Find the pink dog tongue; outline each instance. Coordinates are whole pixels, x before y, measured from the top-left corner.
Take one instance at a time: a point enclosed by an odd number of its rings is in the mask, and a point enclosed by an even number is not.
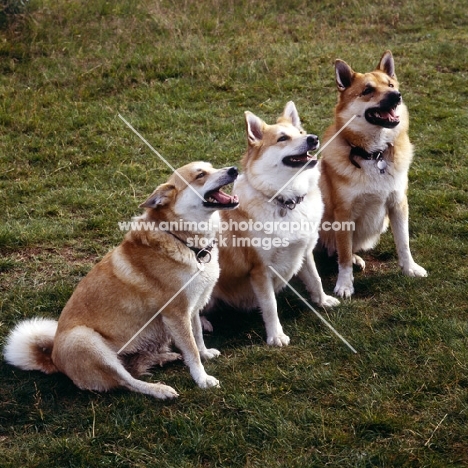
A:
[[[398,116],[396,115],[394,110],[393,109],[387,112],[382,112],[384,111],[379,112],[381,117],[381,118],[392,121],[397,120],[398,120]]]
[[[237,201],[237,196],[232,196],[228,195],[220,190],[215,192],[210,193],[210,196],[217,200],[219,203],[224,204],[232,203]]]

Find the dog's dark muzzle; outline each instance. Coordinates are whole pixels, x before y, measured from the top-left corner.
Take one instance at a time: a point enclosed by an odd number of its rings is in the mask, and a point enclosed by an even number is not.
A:
[[[236,207],[240,204],[237,195],[230,195],[222,191],[221,189],[235,181],[239,173],[237,167],[233,166],[226,170],[226,172],[223,178],[219,182],[220,185],[215,189],[211,190],[205,194],[204,198],[205,200],[203,204],[206,207],[220,209],[231,209]]]
[[[309,134],[306,139],[307,147],[307,151],[301,154],[288,156],[283,158],[282,161],[284,165],[295,168],[301,168],[305,166],[308,168],[313,168],[317,163],[317,159],[316,155],[309,154],[309,151],[313,151],[317,149],[320,145],[319,138],[315,135]]]
[[[386,128],[394,128],[400,123],[400,119],[396,112],[397,107],[402,103],[402,97],[400,92],[396,91],[391,91],[385,95],[385,97],[380,101],[379,106],[374,107],[366,110],[365,115],[366,120],[371,124],[380,126]]]

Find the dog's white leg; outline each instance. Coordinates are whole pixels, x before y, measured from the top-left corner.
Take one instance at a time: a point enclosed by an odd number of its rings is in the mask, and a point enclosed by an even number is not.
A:
[[[264,271],[257,271],[253,270],[251,274],[251,284],[257,299],[258,304],[261,310],[263,319],[265,324],[267,339],[267,344],[274,346],[285,346],[289,344],[290,339],[283,331],[282,326],[279,320],[277,309],[277,305],[273,283],[268,273]]]
[[[353,279],[353,264],[352,241],[352,232],[350,231],[341,230],[335,232],[339,271],[336,285],[334,291],[336,295],[345,298],[350,298],[354,292]],[[342,220],[337,218],[337,222]]]
[[[416,263],[413,259],[410,251],[409,242],[408,209],[408,204],[406,195],[405,194],[401,202],[390,207],[389,214],[390,222],[397,250],[399,260],[399,264],[404,274],[408,276],[419,277],[423,277],[427,276],[427,271]]]
[[[200,355],[201,359],[211,359],[220,355],[220,351],[214,348],[207,349],[204,342],[202,329],[201,318],[198,311],[193,314],[192,319],[192,328],[194,336]]]
[[[182,318],[176,314],[166,314],[163,316],[163,320],[174,340],[175,345],[182,353],[185,362],[188,367],[193,378],[199,387],[204,388],[215,387],[219,386],[219,381],[214,377],[208,375],[205,370],[201,362],[200,354],[192,331],[191,320],[188,315]],[[198,322],[200,327],[201,330],[200,322]]]
[[[333,307],[340,304],[339,300],[331,296],[325,294],[323,290],[322,282],[317,270],[312,251],[307,253],[304,262],[297,276],[302,280],[311,296],[311,300],[321,306]]]
[[[335,294],[341,297],[346,298],[350,298],[354,294],[353,277],[352,266],[345,265],[339,264],[339,271],[336,285],[334,290]]]

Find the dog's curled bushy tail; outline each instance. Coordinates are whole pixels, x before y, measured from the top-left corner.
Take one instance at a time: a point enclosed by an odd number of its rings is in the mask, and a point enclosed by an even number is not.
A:
[[[12,330],[7,338],[6,344],[4,350],[4,355],[6,362],[24,370],[39,370],[47,374],[50,374],[58,371],[52,360],[51,355],[58,322],[54,320],[41,318],[35,318],[21,322]]]

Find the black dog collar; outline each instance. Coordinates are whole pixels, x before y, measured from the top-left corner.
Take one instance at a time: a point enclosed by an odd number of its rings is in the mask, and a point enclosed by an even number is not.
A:
[[[170,231],[164,231],[170,234],[182,243],[188,248],[195,253],[195,256],[198,263],[201,264],[209,263],[211,260],[211,252],[216,244],[216,239],[212,239],[211,244],[203,248],[199,248],[188,245],[188,243],[184,241]],[[206,260],[205,257],[209,257]]]
[[[380,150],[370,153],[360,147],[356,146],[351,146],[351,149],[349,155],[350,162],[357,168],[362,168],[357,162],[355,158],[360,157],[366,160],[373,160],[377,161],[377,166],[381,174],[384,174],[387,166],[387,162],[385,161],[383,157],[385,150]]]

